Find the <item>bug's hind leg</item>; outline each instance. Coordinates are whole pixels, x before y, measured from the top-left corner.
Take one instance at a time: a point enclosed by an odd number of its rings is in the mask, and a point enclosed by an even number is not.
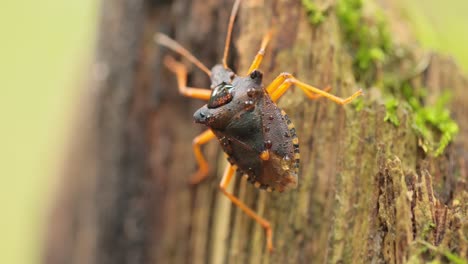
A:
[[[265,52],[265,50],[271,38],[272,32],[272,30],[270,30],[263,38],[261,44],[261,46],[254,59],[250,66],[247,74],[249,74],[253,71],[257,69],[260,65],[263,59]]]
[[[293,77],[290,73],[283,72],[285,73],[282,73],[271,82],[266,89],[269,95],[273,97],[276,91],[285,91],[291,84],[285,83],[285,81]],[[323,95],[319,94],[315,94],[309,91],[304,91],[304,92],[309,99],[314,100],[323,97]],[[328,92],[331,90],[331,87],[326,87],[328,88],[323,89],[323,91]],[[281,97],[277,95],[276,95],[275,97]]]
[[[318,99],[324,96],[320,94],[315,94],[309,91],[304,91],[304,92],[309,99],[314,100]],[[332,87],[328,86],[322,91],[328,92],[332,89],[330,88]]]
[[[193,149],[195,156],[197,162],[199,167],[198,171],[191,177],[190,182],[192,184],[196,184],[198,183],[207,177],[209,171],[209,167],[207,162],[200,149],[201,145],[205,144],[216,137],[214,134],[211,130],[207,130],[193,139]]]
[[[211,95],[211,90],[207,89],[200,88],[186,87],[187,81],[187,70],[185,66],[181,63],[177,62],[174,58],[170,56],[166,56],[164,59],[164,63],[169,70],[175,73],[177,79],[179,92],[183,95],[188,97],[200,99],[204,100],[208,100]]]
[[[289,73],[284,72],[286,73],[282,73],[271,82],[268,86],[266,90],[271,96],[275,93],[276,90],[282,90],[286,87],[283,87],[279,89],[281,85],[285,82],[285,80],[289,79],[294,76]],[[323,95],[319,94],[315,94],[307,90],[308,91],[304,91],[304,92],[308,98],[314,100],[323,97]],[[323,90],[323,91],[328,92],[332,89],[331,88],[330,86],[324,89]],[[289,87],[287,85],[286,89]]]
[[[350,103],[352,101],[363,93],[361,89],[360,89],[347,98],[344,98],[338,97],[325,91],[312,86],[300,81],[292,76],[291,80],[291,83],[295,85],[301,89],[307,94],[312,93],[320,95],[338,104],[343,105]],[[279,98],[283,95],[286,90],[282,91],[280,90],[275,93],[275,97]]]
[[[282,73],[267,87],[267,91],[270,95],[273,101],[277,101],[287,90],[293,84],[297,86],[311,99],[315,99],[322,96],[327,98],[339,104],[344,105],[350,102],[363,93],[361,89],[360,89],[348,98],[344,98],[338,97],[332,94],[328,93],[329,88],[322,90],[302,82],[297,79],[289,73]]]
[[[220,184],[220,188],[224,195],[234,203],[238,207],[243,211],[250,217],[252,218],[264,228],[266,233],[266,241],[267,247],[270,252],[273,251],[272,240],[272,230],[270,222],[256,214],[254,211],[241,201],[235,196],[227,191],[227,187],[229,184],[235,171],[236,171],[236,167],[230,164],[226,168],[222,179]]]

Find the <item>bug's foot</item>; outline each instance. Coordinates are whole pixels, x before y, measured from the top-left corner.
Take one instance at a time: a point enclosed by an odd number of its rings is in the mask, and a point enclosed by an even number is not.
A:
[[[363,94],[363,93],[362,89],[357,90],[354,94],[347,98],[343,100],[341,104],[343,105],[347,104],[351,102],[355,99]]]
[[[272,229],[269,223],[268,224],[264,226],[266,234],[266,240],[267,248],[270,253],[273,253],[274,250],[272,240]]]

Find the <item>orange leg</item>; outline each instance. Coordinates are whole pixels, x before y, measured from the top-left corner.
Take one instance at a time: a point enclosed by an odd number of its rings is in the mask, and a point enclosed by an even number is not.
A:
[[[164,63],[168,69],[176,74],[178,85],[179,92],[183,95],[189,97],[205,100],[209,99],[211,95],[211,90],[207,89],[187,87],[187,71],[186,67],[182,64],[178,62],[171,56],[166,56],[164,59]]]
[[[270,95],[273,101],[277,101],[287,90],[293,84],[297,86],[311,99],[315,99],[322,96],[327,98],[339,104],[344,105],[350,102],[363,93],[361,89],[360,89],[348,98],[341,98],[327,92],[330,88],[323,90],[317,88],[302,82],[297,79],[292,75],[288,73],[282,73],[267,87],[267,91]]]
[[[200,146],[207,143],[215,137],[214,133],[210,130],[207,130],[193,139],[193,149],[197,163],[198,163],[199,167],[198,171],[191,177],[190,181],[193,185],[198,183],[207,177],[209,169],[208,164],[201,151]]]
[[[268,94],[272,95],[273,92],[277,89],[278,89],[281,84],[287,79],[291,78],[292,76],[292,74],[284,72],[278,76],[267,86],[266,90],[268,93]]]
[[[236,167],[230,164],[226,168],[222,179],[220,184],[220,188],[224,195],[229,199],[238,207],[243,211],[250,217],[252,218],[264,228],[266,232],[266,239],[267,247],[270,252],[273,251],[272,240],[272,231],[271,224],[265,219],[256,214],[256,213],[232,194],[226,190],[236,170]]]
[[[262,61],[264,56],[265,50],[271,38],[272,33],[271,29],[263,38],[261,44],[261,46],[257,54],[254,59],[254,60],[249,68],[248,73],[249,74],[253,71],[259,67]]]
[[[276,78],[274,80],[267,88],[267,91],[272,97],[275,92],[275,91],[280,90],[284,93],[290,85],[286,85],[282,87],[281,86],[285,81],[293,77],[291,74],[287,73],[282,73]],[[307,90],[303,91],[305,92],[306,96],[313,100],[321,97],[323,96],[319,94],[315,94]],[[332,89],[330,88],[332,87],[328,87],[323,91],[327,92]]]
[[[307,97],[312,100],[318,99],[322,97],[323,97],[323,95],[317,94],[315,94],[309,91],[303,90]],[[328,92],[331,90],[331,87],[329,86],[324,89],[323,90],[323,91]]]

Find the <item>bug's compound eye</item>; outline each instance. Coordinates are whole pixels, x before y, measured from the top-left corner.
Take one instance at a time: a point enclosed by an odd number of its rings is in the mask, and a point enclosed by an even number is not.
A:
[[[228,103],[233,99],[233,95],[232,93],[233,87],[231,84],[221,83],[220,85],[216,86],[213,90],[210,98],[208,104],[207,103],[208,108],[216,108],[224,105]]]

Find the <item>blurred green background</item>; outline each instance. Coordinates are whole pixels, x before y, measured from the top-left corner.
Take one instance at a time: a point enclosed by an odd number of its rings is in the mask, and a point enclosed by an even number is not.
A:
[[[1,89],[0,100],[0,164],[2,213],[0,219],[0,263],[39,263],[41,239],[46,217],[63,159],[67,137],[75,110],[76,99],[79,95],[80,84],[84,84],[86,79],[94,45],[96,26],[98,1],[87,0],[73,1],[48,0],[42,1],[7,1],[1,1],[0,14],[0,85]]]
[[[92,58],[98,10],[98,2],[89,0],[73,1],[46,0],[42,1],[3,1],[0,11],[0,31],[1,35],[0,62],[0,121],[1,140],[0,162],[2,214],[0,220],[0,263],[39,263],[43,230],[62,164],[69,132],[77,110],[75,106],[90,72],[89,67]],[[416,0],[402,2],[407,8],[408,17],[412,20],[415,31],[424,46],[455,56],[464,69],[468,69],[468,54],[465,50],[468,43],[468,15],[468,1],[464,0]]]
[[[406,10],[409,19],[411,19],[413,30],[424,48],[436,50],[444,54],[452,55],[464,70],[467,74],[468,66],[468,18],[467,14],[468,10],[468,0],[449,0],[445,1],[437,0],[398,0]]]

